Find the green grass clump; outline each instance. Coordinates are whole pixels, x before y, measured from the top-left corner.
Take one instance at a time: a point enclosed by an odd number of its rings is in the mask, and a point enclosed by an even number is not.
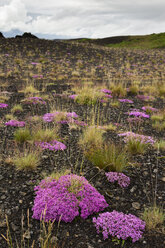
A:
[[[112,91],[112,95],[116,97],[123,97],[127,95],[127,93],[126,89],[122,83],[118,83],[120,84],[113,84],[110,88]]]
[[[6,114],[5,116],[6,120],[17,120],[17,116],[16,118],[13,114]]]
[[[97,129],[99,128],[89,126],[85,129],[80,137],[79,142],[80,147],[82,148],[85,154],[88,153],[89,150],[94,150],[100,147],[102,147],[103,143],[103,134],[105,131],[101,129]]]
[[[165,151],[165,140],[160,140],[160,141],[155,143],[154,146],[155,149],[159,149],[160,150]]]
[[[120,102],[116,100],[114,100],[109,104],[114,108],[119,108],[120,106]]]
[[[165,214],[162,209],[156,206],[152,206],[154,207],[146,208],[145,209],[142,215],[142,219],[144,220],[146,224],[146,228],[149,230],[154,230],[159,227],[162,226],[165,219]]]
[[[165,86],[163,83],[162,85],[158,85],[157,89],[158,95],[159,97],[163,97],[164,99],[165,95]]]
[[[57,128],[56,130],[54,129],[50,129],[46,128],[46,129],[39,128],[39,129],[36,130],[36,129],[32,131],[32,137],[33,141],[44,142],[49,142],[53,140],[55,140],[59,138],[57,131],[58,132]]]
[[[135,84],[132,84],[129,88],[129,93],[133,95],[137,95],[139,91],[139,86]]]
[[[13,114],[19,112],[23,112],[23,109],[21,105],[20,104],[16,104],[16,106],[15,104],[11,110],[11,114],[12,112]]]
[[[93,164],[93,165],[98,167],[107,171],[121,172],[126,168],[128,167],[128,156],[126,150],[121,148],[121,147],[116,145],[112,143],[112,144],[105,145],[101,148],[96,149],[88,152],[87,157]]]
[[[104,94],[100,91],[99,90],[98,88],[93,88],[90,86],[85,86],[80,89],[77,89],[76,95],[77,93],[78,95],[75,99],[76,102],[80,104],[91,105],[96,105],[99,100],[101,100]]]
[[[20,153],[15,156],[13,160],[14,165],[15,165],[18,170],[32,170],[36,169],[36,168],[38,165],[40,161],[39,154],[39,152],[37,151],[34,152],[30,151],[25,151],[22,153]]]
[[[136,140],[136,139],[132,137],[133,138],[130,138],[127,142],[126,147],[129,153],[133,155],[137,154],[141,154],[145,153],[146,149],[148,148],[148,144],[144,143],[139,140]]]
[[[19,143],[23,143],[32,139],[32,137],[30,133],[30,130],[27,128],[21,128],[17,130],[14,132],[14,140]]]

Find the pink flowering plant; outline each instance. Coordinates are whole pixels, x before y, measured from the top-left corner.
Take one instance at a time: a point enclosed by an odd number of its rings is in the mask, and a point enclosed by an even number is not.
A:
[[[66,149],[65,143],[64,145],[62,142],[61,142],[54,140],[53,140],[49,142],[36,142],[35,145],[43,149],[43,150],[47,149],[53,151],[62,150]]]
[[[80,216],[85,220],[88,216],[103,210],[108,206],[104,198],[84,177],[73,174],[69,175],[65,175],[61,176],[58,180],[53,178],[49,177],[41,181],[39,185],[34,188],[36,192],[36,196],[34,201],[34,205],[32,209],[33,211],[33,218],[40,220],[45,212],[44,219],[46,221],[52,221],[56,220],[57,221],[60,219],[65,222],[72,222],[76,216]]]
[[[132,104],[134,102],[132,100],[126,99],[119,99],[120,102],[124,103],[128,103]]]
[[[153,101],[156,99],[154,97],[145,95],[137,95],[137,98],[143,101]]]
[[[125,214],[121,212],[118,212],[114,210],[115,211],[110,212],[106,212],[101,214],[96,218],[94,216],[93,221],[93,222],[96,228],[97,232],[98,233],[102,232],[104,240],[108,238],[109,235],[118,239],[125,240],[129,238],[134,242],[138,241],[141,237],[142,239],[142,234],[145,228],[145,222],[140,219],[134,215],[130,214]]]
[[[57,111],[52,113],[47,113],[43,116],[43,120],[46,122],[53,122],[53,121],[57,123],[64,123],[62,124],[70,123],[74,122],[74,119],[79,117],[78,116],[75,112],[61,112]]]
[[[155,141],[151,136],[148,136],[137,134],[133,132],[124,132],[126,133],[121,133],[117,135],[125,137],[124,138],[124,142],[126,143],[127,147],[127,148],[131,153],[132,154],[139,154],[144,153],[146,149],[147,149],[149,145],[154,145]]]
[[[0,103],[0,108],[7,108],[8,106],[8,104],[2,103]]]
[[[129,186],[130,182],[130,178],[124,174],[123,173],[113,172],[107,172],[109,173],[105,173],[106,177],[107,177],[108,181],[112,183],[117,181],[120,187],[124,188]]]
[[[124,138],[124,142],[126,143],[130,140],[128,139],[134,138],[136,140],[141,142],[142,143],[154,145],[155,141],[151,136],[148,136],[137,134],[133,132],[124,132],[126,133],[121,133],[117,135],[125,137]]]
[[[38,105],[39,104],[44,105],[47,103],[40,97],[29,97],[24,99],[23,98],[22,103],[27,104]]]
[[[148,118],[150,117],[148,114],[141,112],[137,110],[134,110],[128,113],[129,116],[139,117]]]
[[[150,106],[144,106],[143,105],[142,110],[149,114],[153,114],[151,113],[156,112],[159,110]]]
[[[7,122],[6,121],[5,125],[8,126],[20,127],[24,127],[25,126],[25,122],[23,121],[11,120]]]
[[[112,94],[112,91],[108,89],[101,89],[100,91],[107,94]]]
[[[78,119],[79,116],[74,112],[63,112],[55,111],[57,112],[49,113],[44,114],[43,118],[44,122],[56,122],[58,125],[58,123],[65,124],[73,124],[79,126],[84,126],[88,125],[84,122]]]

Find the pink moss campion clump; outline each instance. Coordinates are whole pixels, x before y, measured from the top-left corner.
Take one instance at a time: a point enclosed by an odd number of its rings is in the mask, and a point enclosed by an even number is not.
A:
[[[97,233],[102,232],[104,240],[108,238],[109,235],[114,237],[118,239],[126,240],[127,238],[131,238],[133,243],[139,240],[142,236],[143,231],[145,228],[145,222],[140,219],[137,217],[131,214],[125,214],[121,212],[118,212],[114,210],[115,211],[110,212],[106,212],[99,215],[98,218],[93,217],[93,222],[96,228],[97,232]]]
[[[23,121],[11,120],[7,122],[6,121],[5,125],[8,126],[20,127],[24,127],[25,126],[25,122]]]
[[[146,118],[149,118],[150,116],[145,113],[138,111],[132,111],[128,113],[130,117],[131,116],[140,117]]]
[[[43,78],[43,75],[34,75],[31,77],[36,78]]]
[[[77,119],[78,117],[78,115],[74,112],[59,112],[57,111],[53,113],[48,113],[44,114],[43,119],[46,122],[51,122],[55,121],[57,123],[65,124],[70,123],[74,123],[76,117]],[[62,117],[60,121],[56,121],[57,118],[58,120],[58,116],[59,116],[62,115],[61,117]]]
[[[31,62],[32,65],[38,65],[40,63],[36,62]]]
[[[111,94],[113,92],[111,90],[107,89],[101,89],[100,91],[107,94]]]
[[[112,95],[106,94],[105,93],[104,98],[112,98]]]
[[[141,95],[137,95],[137,98],[144,101],[153,101],[155,98],[151,96]]]
[[[74,99],[79,95],[74,94],[72,95],[67,96],[72,99]]]
[[[132,100],[126,99],[119,99],[120,102],[124,103],[128,103],[132,104],[134,102]]]
[[[150,106],[145,106],[143,107],[142,108],[143,111],[153,112],[157,112],[159,110]]]
[[[45,106],[46,102],[40,97],[27,97],[29,98],[25,98],[25,99],[21,101],[25,104],[34,104],[32,105],[40,104],[44,104]]]
[[[109,173],[105,173],[106,177],[107,177],[108,181],[113,183],[113,182],[117,181],[120,186],[124,188],[125,188],[126,186],[127,188],[130,183],[130,178],[124,174],[123,173],[113,172],[107,172]]]
[[[35,145],[40,147],[44,150],[46,149],[50,150],[54,151],[53,150],[57,151],[58,150],[62,150],[66,149],[65,143],[64,145],[62,142],[61,142],[54,140],[50,142],[36,142]]]
[[[80,215],[85,220],[88,216],[103,210],[108,206],[104,198],[84,177],[75,175],[76,174],[71,174],[62,176],[57,180],[49,177],[41,181],[39,185],[34,188],[36,192],[36,196],[34,201],[34,205],[32,209],[33,211],[33,218],[40,220],[42,217],[45,221],[54,220],[58,221],[60,219],[65,222],[69,222],[73,221],[75,217]]]
[[[133,132],[124,132],[126,133],[121,133],[117,135],[122,136],[124,137],[124,141],[125,143],[129,142],[130,139],[133,139],[140,142],[145,144],[149,144],[154,145],[155,141],[151,136],[148,136],[137,134]]]
[[[0,103],[0,108],[7,108],[8,106],[8,104],[2,103]]]

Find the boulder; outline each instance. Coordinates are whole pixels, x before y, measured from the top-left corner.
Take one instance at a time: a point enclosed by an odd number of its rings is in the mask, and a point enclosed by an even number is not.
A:
[[[1,31],[0,34],[0,38],[5,38],[2,33]]]

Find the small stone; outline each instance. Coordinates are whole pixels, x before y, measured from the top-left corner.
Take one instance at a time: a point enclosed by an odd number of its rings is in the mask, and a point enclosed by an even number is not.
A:
[[[144,244],[148,243],[144,240],[143,243]]]
[[[136,190],[137,186],[133,186],[133,188],[131,188],[130,192],[132,193]]]
[[[1,201],[2,200],[6,199],[6,195],[2,195],[1,197]]]
[[[96,182],[96,187],[100,187],[99,188],[103,187],[102,183],[98,182]]]
[[[11,223],[12,230],[15,232],[15,231],[19,230],[19,227],[17,226],[13,223]]]
[[[0,176],[0,180],[3,180],[4,178],[1,174]]]
[[[22,204],[23,202],[23,200],[19,200],[19,203]]]
[[[20,193],[21,196],[25,196],[26,194],[26,192],[20,192]]]
[[[47,155],[43,155],[42,157],[43,159],[47,159],[49,157]]]
[[[146,172],[145,170],[143,173],[144,176],[147,176],[148,174],[147,170]]]
[[[51,243],[56,244],[56,243],[58,240],[59,239],[55,236],[52,236],[51,241]]]
[[[139,208],[140,210],[140,204],[137,202],[133,202],[132,205],[133,208],[138,210]]]
[[[24,233],[23,237],[27,239],[30,239],[31,237],[30,232],[28,230]]]
[[[160,179],[163,180],[161,181],[165,182],[165,177],[164,177]]]
[[[87,242],[87,247],[90,248],[95,248],[93,246],[88,243]]]
[[[0,219],[0,226],[1,228],[6,227],[6,220],[1,221]]]

